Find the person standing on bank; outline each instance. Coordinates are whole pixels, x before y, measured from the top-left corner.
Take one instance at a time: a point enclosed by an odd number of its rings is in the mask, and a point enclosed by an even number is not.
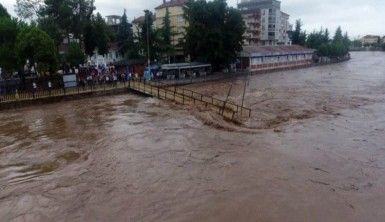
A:
[[[50,97],[51,95],[52,84],[51,81],[48,81],[48,85],[49,95]]]
[[[37,85],[34,81],[32,84],[33,88],[33,98],[35,98],[35,94],[37,90]]]

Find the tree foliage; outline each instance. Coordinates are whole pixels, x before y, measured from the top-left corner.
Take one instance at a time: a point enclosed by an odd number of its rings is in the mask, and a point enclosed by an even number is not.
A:
[[[83,45],[83,33],[86,26],[91,19],[93,12],[95,9],[94,4],[94,0],[44,0],[44,5],[40,8],[39,13],[39,21],[45,21],[50,20],[50,23],[55,25],[55,29],[51,29],[50,34],[53,39],[57,38],[57,36],[61,36],[60,42],[65,38],[69,38],[69,34],[73,34],[74,37],[80,39]],[[52,33],[53,30],[57,33]],[[50,26],[51,28],[54,26]]]
[[[117,41],[119,49],[119,53],[124,56],[130,57],[135,56],[133,50],[134,48],[138,49],[135,47],[135,43],[134,38],[132,26],[128,21],[127,19],[126,10],[125,10],[123,15],[122,16],[121,22],[119,25],[117,36]]]
[[[17,62],[16,64],[17,57],[14,48],[15,48],[16,40],[19,30],[19,25],[17,20],[6,17],[0,17],[0,66],[3,70],[2,69],[3,73],[5,72],[10,73],[17,68]]]
[[[42,7],[44,2],[43,0],[16,0],[15,11],[18,16],[22,19],[27,20],[33,20],[37,18],[38,14]]]
[[[55,46],[53,41],[47,33],[36,27],[24,27],[19,33],[17,37],[16,44],[15,48],[19,66],[23,66],[27,60],[32,64],[37,64],[37,70],[43,74],[47,72],[54,73],[57,67],[57,56]]]
[[[171,26],[170,13],[168,8],[166,8],[166,12],[162,22],[163,22],[163,27],[159,30],[160,34],[160,40],[161,40],[160,44],[160,48],[163,55],[163,59],[165,59],[165,62],[169,62],[171,57],[175,52],[175,47],[173,44],[173,37],[177,34],[175,33],[174,33]]]
[[[66,60],[73,68],[73,66],[77,67],[82,64],[86,61],[86,57],[78,43],[77,43],[74,42],[69,44],[67,53],[66,54]]]
[[[322,28],[319,32],[315,31],[311,33],[307,36],[306,43],[306,45],[307,47],[316,49],[323,44],[328,44],[330,41],[329,37],[329,33],[327,29],[324,31]]]
[[[329,31],[327,28],[324,32],[323,28],[319,31],[314,31],[306,37],[306,46],[317,50],[318,55],[322,56],[333,57],[343,57],[348,54],[351,43],[347,33],[343,34],[341,27],[338,27],[332,40],[329,37]],[[303,23],[298,23],[301,24]]]
[[[293,31],[292,38],[292,43],[298,45],[302,45],[303,47],[306,43],[306,32],[302,31],[302,27],[303,25],[301,20],[297,20],[296,23],[295,27],[295,31]]]
[[[92,56],[94,55],[94,51],[96,48],[98,43],[96,38],[95,37],[97,34],[94,26],[94,22],[93,21],[89,21],[85,26],[84,31],[84,48],[85,52],[88,56]]]
[[[0,18],[5,17],[10,18],[10,17],[9,13],[8,13],[6,8],[0,3]]]
[[[336,31],[333,39],[333,43],[342,43],[343,41],[343,36],[341,27],[338,27]]]
[[[186,30],[185,43],[185,52],[190,55],[192,60],[211,63],[215,69],[219,69],[225,67],[235,59],[238,52],[242,50],[243,34],[245,31],[245,25],[239,11],[228,6],[225,0],[216,0],[212,1],[200,0],[190,0],[185,9],[185,16],[186,20],[189,25]]]
[[[139,38],[139,46],[140,50],[139,50],[142,57],[146,57],[150,56],[150,61],[154,61],[156,59],[161,57],[160,40],[160,31],[153,28],[154,24],[154,16],[152,12],[148,10],[144,10],[145,15],[145,19],[144,23],[139,26],[141,26],[140,28],[141,32]]]
[[[100,55],[104,55],[108,54],[108,50],[109,48],[108,44],[109,42],[108,27],[105,21],[99,12],[97,14],[94,20],[93,19],[94,30],[96,35],[94,36],[98,52]]]

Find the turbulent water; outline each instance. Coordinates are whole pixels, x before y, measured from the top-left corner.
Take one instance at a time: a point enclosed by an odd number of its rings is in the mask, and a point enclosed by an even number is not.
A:
[[[212,114],[154,99],[128,95],[93,98],[0,112],[0,221],[383,221],[385,214],[385,125],[385,53],[377,52],[352,53],[352,60],[344,63],[299,70],[272,73],[189,86],[195,90],[225,98],[231,85],[230,99],[238,102],[242,97],[244,82],[247,81],[246,104],[253,109],[253,116],[242,125],[233,125]]]

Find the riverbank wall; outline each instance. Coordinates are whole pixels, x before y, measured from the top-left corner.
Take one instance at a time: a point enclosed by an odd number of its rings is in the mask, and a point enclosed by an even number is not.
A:
[[[0,104],[0,111],[3,110],[15,109],[20,108],[39,105],[49,104],[67,101],[82,99],[86,98],[95,97],[114,95],[124,94],[132,92],[132,90],[125,88],[111,88],[113,89],[94,91],[84,91],[77,93],[59,94],[33,98],[25,99],[18,99],[2,102]]]

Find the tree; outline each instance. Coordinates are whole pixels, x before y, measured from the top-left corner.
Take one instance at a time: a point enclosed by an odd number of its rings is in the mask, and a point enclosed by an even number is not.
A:
[[[164,55],[165,59],[166,57],[167,62],[170,62],[170,59],[171,55],[175,53],[175,48],[172,42],[172,38],[175,34],[172,30],[170,17],[170,13],[168,8],[166,8],[166,11],[165,16],[163,19],[163,26],[160,30],[161,42],[161,50]]]
[[[90,20],[93,12],[95,8],[94,5],[94,0],[44,0],[44,5],[39,12],[39,17],[42,18],[51,20],[55,25],[58,29],[58,31],[62,37],[61,41],[65,38],[69,38],[70,34],[73,34],[75,38],[80,39],[82,45],[83,41],[83,32],[86,26]]]
[[[56,47],[58,48],[59,46],[62,42],[63,38],[63,34],[60,30],[60,28],[58,24],[53,20],[50,18],[44,17],[40,17],[42,18],[38,18],[37,23],[38,23],[38,27],[49,35],[54,41]]]
[[[15,11],[17,15],[21,18],[25,20],[32,20],[36,19],[40,10],[43,5],[44,0],[16,0]]]
[[[43,74],[47,72],[54,73],[57,67],[57,57],[54,42],[47,33],[36,27],[24,27],[20,32],[17,37],[16,42],[16,46],[15,48],[19,66],[23,66],[27,60],[32,64],[37,64],[37,71]]]
[[[70,2],[73,13],[71,24],[71,28],[70,30],[74,37],[80,40],[81,40],[81,45],[83,42],[83,32],[85,27],[91,19],[92,17],[93,11],[95,10],[94,1],[95,0],[71,0]]]
[[[301,20],[297,20],[296,23],[295,30],[292,35],[292,43],[295,44],[304,46],[306,42],[306,33],[302,31],[302,24]]]
[[[117,37],[117,40],[119,49],[119,53],[124,56],[125,55],[126,55],[132,46],[131,44],[133,41],[133,34],[132,25],[129,23],[128,22],[126,12],[126,10],[124,10],[124,14],[122,16],[121,22],[119,25]]]
[[[150,56],[149,57],[150,61],[153,61],[158,58],[161,57],[160,40],[160,31],[158,30],[154,30],[153,27],[154,20],[154,16],[152,12],[148,10],[144,10],[145,15],[145,19],[144,23],[140,26],[141,32],[139,38],[139,42],[140,52],[141,56],[146,57]]]
[[[345,33],[342,40],[342,44],[347,48],[349,48],[351,44],[351,41],[350,40],[347,32],[345,32]]]
[[[78,43],[70,43],[66,55],[66,61],[72,66],[73,66],[77,67],[85,62],[86,58],[86,57]]]
[[[93,56],[98,43],[96,38],[94,37],[97,36],[97,33],[96,33],[93,21],[89,21],[85,26],[84,31],[84,47],[85,53],[89,56]]]
[[[334,36],[333,41],[335,43],[341,43],[341,44],[343,43],[343,39],[342,30],[340,26],[339,26],[336,31]]]
[[[330,34],[328,29],[326,28],[325,32],[324,33],[324,38],[323,39],[324,43],[328,43],[330,40]]]
[[[5,73],[12,73],[17,67],[17,62],[16,64],[17,57],[14,49],[15,47],[16,40],[19,30],[19,25],[16,19],[12,19],[7,17],[0,17],[0,66],[2,69],[4,74]]]
[[[10,17],[9,13],[8,13],[6,8],[1,4],[0,5],[0,18],[5,17],[10,18]]]
[[[97,13],[96,17],[94,20],[94,27],[96,36],[94,36],[96,43],[97,48],[100,55],[106,55],[108,52],[108,44],[109,40],[108,31],[108,27],[105,21],[101,15],[100,13]]]
[[[243,34],[245,31],[245,25],[239,10],[228,7],[228,6],[225,0],[218,0],[210,1],[202,0],[196,1],[190,0],[184,10],[186,20],[189,25],[186,30],[185,43],[185,50],[187,54],[189,54],[192,60],[211,63],[214,69],[219,70],[225,67],[235,59],[238,52],[242,50]]]

